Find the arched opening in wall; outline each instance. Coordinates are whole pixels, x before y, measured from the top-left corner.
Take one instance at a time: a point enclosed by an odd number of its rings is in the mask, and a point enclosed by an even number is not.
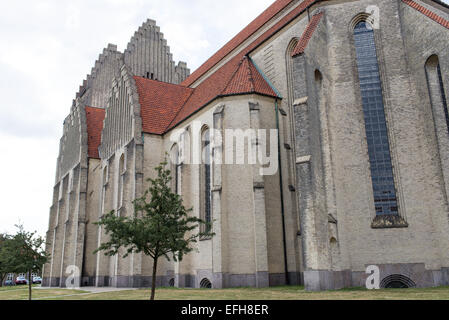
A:
[[[449,114],[447,102],[447,99],[443,82],[443,77],[440,65],[438,55],[432,55],[427,59],[425,66],[427,79],[428,89],[433,111],[434,115],[434,123],[435,121],[435,117],[440,115],[438,114],[444,115],[446,123],[446,129],[449,133]],[[437,124],[435,128],[438,128]]]
[[[126,155],[122,154],[119,161],[119,168],[118,172],[119,176],[118,185],[118,216],[122,216],[124,212],[122,211],[124,200],[124,178],[126,170],[125,161],[125,156]]]
[[[200,179],[201,201],[201,213],[200,218],[206,222],[206,224],[201,224],[201,232],[209,232],[211,228],[210,224],[212,219],[211,214],[212,214],[211,209],[211,139],[209,127],[205,126],[201,132],[201,142],[202,162],[200,172]]]
[[[393,168],[393,163],[390,145],[390,139],[389,130],[387,124],[382,83],[378,61],[374,31],[373,27],[366,21],[360,21],[355,26],[353,32],[361,100],[363,112],[371,175],[374,204],[376,216],[394,215],[399,216],[399,203],[397,195],[395,178]]]
[[[125,156],[123,153],[120,158],[119,165],[119,174],[122,175],[125,173]]]
[[[288,164],[288,182],[293,210],[293,214],[296,215],[297,233],[301,234],[301,224],[298,212],[299,205],[296,193],[298,187],[296,180],[296,167],[295,144],[295,124],[293,103],[295,98],[293,86],[294,82],[293,71],[293,59],[292,54],[299,41],[299,38],[293,38],[288,45],[285,54],[286,68],[287,86],[288,92],[286,102],[287,100],[287,112],[282,113],[282,123],[283,131],[282,135],[285,142],[285,146],[289,146],[288,150],[289,150],[287,158]],[[299,251],[297,255],[301,255]]]
[[[386,289],[393,289],[410,288],[414,288],[416,287],[416,283],[408,277],[403,275],[395,274],[387,277],[383,279],[380,285],[381,288]]]
[[[210,289],[212,288],[212,284],[209,279],[205,278],[200,282],[200,288],[206,289]]]
[[[173,278],[172,277],[169,281],[169,287],[174,287],[175,285],[175,279]]]
[[[108,166],[105,166],[103,170],[103,181],[101,197],[101,209],[100,213],[101,215],[104,213],[105,201],[107,187],[109,179],[108,175],[109,173]]]
[[[321,106],[324,101],[323,92],[323,77],[321,73],[318,69],[316,69],[314,75],[315,81],[315,85],[317,104],[318,108],[321,109]]]
[[[320,92],[322,88],[323,78],[321,73],[317,68],[315,71],[315,78],[316,88],[318,92]]]
[[[288,98],[289,108],[291,108],[290,112],[291,110],[292,112],[292,107],[294,99],[293,82],[293,60],[292,55],[294,50],[298,43],[298,38],[293,38],[290,42],[287,48],[286,53],[286,58],[285,56],[286,62],[287,79],[288,91]]]
[[[294,83],[293,72],[293,59],[292,54],[299,41],[299,38],[293,38],[290,42],[287,48],[285,56],[286,65],[288,96],[287,98],[289,119],[290,120],[289,125],[291,129],[290,131],[290,135],[287,134],[287,128],[284,129],[284,135],[286,140],[288,135],[289,141],[294,141],[294,133],[293,104],[295,98],[294,95],[294,91],[293,87]],[[291,174],[294,174],[293,170]],[[288,126],[283,126],[286,127]]]
[[[181,168],[180,157],[178,144],[174,144],[170,152],[171,165],[170,166],[172,180],[171,181],[173,193],[174,191],[176,194],[180,194],[180,188]]]
[[[331,267],[334,269],[338,266],[339,262],[339,247],[337,239],[334,237],[333,236],[330,240],[330,244],[331,262]]]

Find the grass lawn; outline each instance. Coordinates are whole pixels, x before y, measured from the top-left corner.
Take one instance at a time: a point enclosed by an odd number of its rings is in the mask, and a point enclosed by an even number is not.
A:
[[[348,289],[336,291],[319,292],[311,293],[305,291],[303,287],[277,287],[273,288],[262,289],[246,288],[217,290],[197,289],[185,289],[165,288],[157,289],[156,296],[156,300],[449,300],[449,287],[444,287],[424,289],[394,289],[374,291],[370,291],[363,289]],[[112,292],[92,294],[85,291],[60,289],[47,289],[41,290],[37,289],[33,291],[33,298],[41,300],[148,300],[150,293],[149,289],[141,290],[115,291]],[[25,287],[17,289],[4,289],[0,288],[0,300],[26,300],[28,292]]]
[[[28,300],[28,286],[20,286],[0,287],[0,300]],[[37,285],[33,286],[32,295],[33,299],[44,299],[47,297],[61,297],[64,295],[87,293],[88,292],[77,290],[56,289],[42,290],[36,289]]]

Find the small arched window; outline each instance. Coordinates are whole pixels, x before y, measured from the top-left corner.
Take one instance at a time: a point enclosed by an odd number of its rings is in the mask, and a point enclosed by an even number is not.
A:
[[[387,125],[385,113],[383,93],[373,28],[365,21],[361,21],[355,26],[354,33],[358,71],[364,116],[367,141],[370,163],[376,215],[399,215],[397,196],[395,184]]]
[[[209,279],[205,278],[200,282],[200,288],[205,289],[210,289],[212,288],[212,284]]]
[[[438,56],[433,55],[426,61],[426,73],[429,93],[431,100],[432,107],[437,116],[439,114],[444,112],[444,116],[446,121],[446,128],[449,134],[449,114],[446,95],[444,86],[443,82],[443,78]]]
[[[294,81],[293,78],[293,60],[292,55],[297,45],[299,40],[297,38],[293,38],[290,42],[287,48],[286,53],[286,64],[287,78],[288,94],[289,112],[292,112],[293,108],[294,93],[293,86]]]
[[[211,140],[210,131],[208,127],[204,127],[201,134],[202,151],[201,178],[201,183],[200,181],[201,189],[201,219],[209,223],[206,226],[202,224],[202,232],[206,232],[210,231],[211,215]]]

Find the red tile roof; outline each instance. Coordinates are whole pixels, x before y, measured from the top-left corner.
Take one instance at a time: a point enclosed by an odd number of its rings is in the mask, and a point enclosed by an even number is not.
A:
[[[141,108],[142,128],[145,133],[162,134],[187,100],[192,94],[194,90],[180,85],[171,84],[139,77],[134,77],[138,91]]]
[[[255,93],[273,97],[277,97],[275,91],[259,72],[250,59],[245,56],[306,10],[311,5],[318,0],[304,0],[273,26],[257,38],[226,63],[208,77],[194,89],[188,87],[230,53],[286,7],[295,0],[278,0],[266,10],[204,64],[180,85],[171,84],[134,76],[140,101],[143,132],[157,134],[163,134],[198,111],[212,101],[218,97],[231,95]],[[89,145],[90,154],[98,158],[98,147],[101,141],[102,122],[95,130],[99,130],[99,136],[92,134],[92,141]]]
[[[216,97],[223,93],[232,76],[233,76],[243,57],[248,54],[286,25],[306,10],[311,5],[318,1],[316,0],[304,0],[295,8],[274,25],[241,51],[234,57],[213,73],[196,87],[194,92],[167,129],[168,130],[172,128],[199,110],[210,102]],[[201,74],[195,72],[181,84],[184,85],[190,85],[222,59],[221,56],[225,51],[229,54],[237,45],[230,49],[225,45],[226,50],[222,49],[210,59],[204,65],[199,68]],[[291,1],[280,1],[278,0],[266,11],[274,10],[273,8],[277,8],[277,13],[283,9]],[[258,21],[258,24],[265,24],[269,19],[264,22]],[[262,16],[266,17],[263,13],[257,20]]]
[[[412,0],[402,0],[403,2],[413,8],[422,13],[431,19],[443,26],[449,29],[449,21],[441,17],[423,6]]]
[[[228,84],[221,94],[221,96],[256,93],[273,97],[277,97],[277,94],[258,71],[252,62],[245,56],[241,61],[233,76],[231,78]]]
[[[220,61],[241,44],[258,30],[265,24],[286,7],[295,0],[277,0],[268,8],[232,39],[226,44],[202,65],[185,80],[181,85],[189,86]]]
[[[320,13],[314,15],[305,30],[301,37],[292,53],[292,57],[302,54],[303,54],[307,46],[324,14],[324,12],[320,12]]]
[[[90,158],[99,159],[99,153],[98,149],[101,143],[101,136],[103,127],[103,123],[105,116],[105,110],[103,109],[90,107],[86,106],[85,108],[86,116],[87,127],[88,141],[88,157]]]
[[[255,93],[268,96],[277,97],[276,93],[259,72],[251,61],[245,56],[236,66],[232,71],[223,76],[219,73],[213,75],[217,81],[212,81],[208,84],[216,84],[217,87],[210,86],[193,89],[178,85],[161,82],[140,77],[134,77],[136,83],[141,109],[142,124],[143,132],[155,134],[164,134],[172,124],[177,124],[176,119],[182,119],[190,115],[183,109],[190,110],[188,106],[194,105],[203,106],[205,101],[210,102],[218,97],[242,94],[248,94]]]

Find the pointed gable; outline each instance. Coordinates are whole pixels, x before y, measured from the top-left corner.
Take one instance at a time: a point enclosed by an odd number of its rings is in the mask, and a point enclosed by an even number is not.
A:
[[[228,84],[223,91],[221,95],[225,96],[228,95],[245,94],[256,93],[273,97],[277,97],[277,95],[272,88],[267,82],[256,68],[250,59],[245,56],[240,63]]]

